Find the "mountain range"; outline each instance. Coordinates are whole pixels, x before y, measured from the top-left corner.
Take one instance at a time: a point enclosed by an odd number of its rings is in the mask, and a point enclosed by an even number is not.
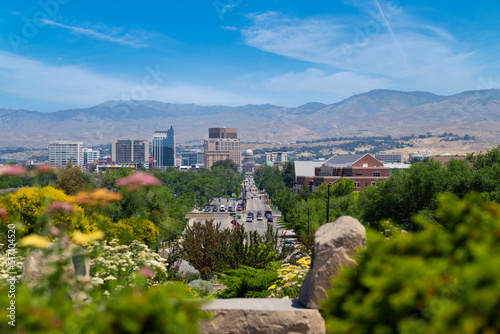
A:
[[[275,142],[290,143],[299,140],[308,140],[328,137],[382,135],[400,136],[414,134],[451,132],[455,134],[470,134],[482,141],[496,145],[500,144],[500,90],[486,90],[468,91],[449,96],[441,96],[426,92],[405,92],[390,90],[376,90],[353,96],[337,103],[327,104],[312,102],[293,108],[267,104],[232,107],[224,106],[203,106],[192,104],[174,104],[143,100],[119,101],[108,101],[89,108],[42,112],[23,110],[0,109],[0,146],[21,146],[33,148],[46,148],[50,140],[74,140],[83,141],[85,146],[90,146],[108,143],[113,139],[151,139],[155,130],[166,130],[173,125],[178,143],[199,141],[207,137],[209,127],[236,127],[243,142]]]

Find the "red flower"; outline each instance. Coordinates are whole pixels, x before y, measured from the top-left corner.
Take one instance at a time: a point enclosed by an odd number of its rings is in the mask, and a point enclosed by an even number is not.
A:
[[[151,174],[139,171],[127,177],[121,178],[116,181],[117,186],[123,187],[124,185],[129,191],[136,190],[144,186],[160,186],[162,185],[161,181]]]
[[[0,176],[6,175],[23,177],[24,176],[26,175],[26,169],[24,166],[18,165],[7,165],[9,166],[0,167]]]
[[[50,204],[47,209],[46,213],[50,215],[53,215],[59,212],[61,212],[65,214],[69,214],[76,213],[76,211],[74,207],[69,203],[65,202],[61,202],[57,201]]]

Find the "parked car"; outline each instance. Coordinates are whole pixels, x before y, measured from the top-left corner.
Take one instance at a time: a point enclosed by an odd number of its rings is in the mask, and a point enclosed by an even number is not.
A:
[[[225,205],[220,205],[219,208],[220,213],[221,212],[225,212],[226,210],[226,209]]]
[[[228,206],[227,212],[228,211],[229,212],[233,212],[233,207],[232,206]]]
[[[217,211],[217,206],[213,206],[212,210],[213,212],[217,212],[218,210]]]
[[[242,211],[242,207],[240,203],[237,207],[237,211]]]
[[[204,210],[204,212],[210,212],[212,210],[210,206],[207,206]]]

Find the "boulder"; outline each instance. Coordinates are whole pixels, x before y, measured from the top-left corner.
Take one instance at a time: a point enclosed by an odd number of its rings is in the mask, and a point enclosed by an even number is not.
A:
[[[215,299],[201,308],[210,311],[214,317],[210,320],[206,320],[201,323],[201,333],[232,333],[236,334],[255,333],[271,333],[275,334],[304,333],[316,333],[321,334],[326,332],[325,322],[318,310],[308,309],[302,306],[297,299],[243,298],[237,298],[233,299]]]
[[[355,260],[351,257],[357,248],[364,246],[366,238],[366,231],[363,225],[357,220],[348,216],[342,216],[334,222],[321,226],[315,234],[315,238],[311,260],[311,267],[302,284],[299,294],[299,299],[302,304],[308,308],[319,309],[321,302],[327,297],[327,290],[332,287],[331,282],[332,278],[337,276],[339,271],[342,267],[356,265]]]
[[[90,279],[90,263],[89,259],[85,257],[82,248],[76,253],[71,249],[78,246],[72,245],[72,247],[65,248],[62,252],[57,255],[50,253],[48,257],[43,250],[38,249],[34,250],[28,255],[23,264],[21,280],[31,286],[35,286],[41,278],[48,274],[50,269],[50,262],[56,260],[60,261],[71,257],[71,264],[65,265],[63,280],[74,280],[76,276],[81,276]],[[54,246],[54,244],[50,244],[48,248],[50,251]]]

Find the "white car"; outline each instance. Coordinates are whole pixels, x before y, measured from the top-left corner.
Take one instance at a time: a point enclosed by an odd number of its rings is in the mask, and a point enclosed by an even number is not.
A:
[[[225,212],[226,208],[225,205],[220,205],[219,210],[221,212]]]

